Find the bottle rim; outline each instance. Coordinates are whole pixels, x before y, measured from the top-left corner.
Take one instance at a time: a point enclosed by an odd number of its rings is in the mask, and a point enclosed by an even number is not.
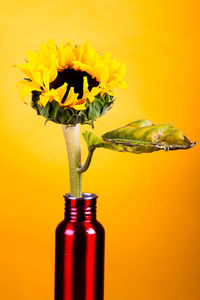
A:
[[[91,193],[82,193],[82,197],[74,197],[70,195],[72,194],[68,193],[64,195],[64,198],[67,200],[91,200],[96,199],[99,197],[95,194]]]

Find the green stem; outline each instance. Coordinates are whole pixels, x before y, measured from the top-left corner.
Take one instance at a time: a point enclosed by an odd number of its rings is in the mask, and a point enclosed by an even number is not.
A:
[[[77,171],[81,166],[81,154],[80,139],[79,128],[79,124],[75,125],[77,126],[72,126],[62,125],[64,135],[66,143],[68,154],[69,171],[70,179],[70,192],[71,196],[76,197],[81,197],[82,195],[82,174]]]
[[[80,173],[83,173],[84,172],[89,168],[93,154],[95,150],[95,148],[90,148],[92,149],[89,149],[87,158],[84,164],[79,168],[76,170]]]

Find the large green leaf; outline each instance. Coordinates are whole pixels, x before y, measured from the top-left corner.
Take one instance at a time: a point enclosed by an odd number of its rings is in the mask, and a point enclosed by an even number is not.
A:
[[[90,151],[96,148],[104,148],[113,150],[121,152],[129,152],[138,154],[143,153],[150,153],[154,151],[162,150],[169,151],[167,150],[188,149],[192,147],[196,144],[191,142],[183,135],[182,131],[173,128],[172,124],[167,124],[157,125],[153,124],[148,120],[140,120],[131,123],[125,126],[115,130],[109,132],[100,137],[89,131],[84,132],[83,135],[86,142]]]

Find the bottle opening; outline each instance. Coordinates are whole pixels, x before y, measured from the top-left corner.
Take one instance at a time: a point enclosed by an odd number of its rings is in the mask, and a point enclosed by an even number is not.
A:
[[[70,195],[72,194],[68,193],[64,195],[64,198],[70,200],[80,200],[78,199],[85,200],[89,200],[96,199],[99,197],[95,194],[91,193],[82,193],[82,197],[74,197]]]

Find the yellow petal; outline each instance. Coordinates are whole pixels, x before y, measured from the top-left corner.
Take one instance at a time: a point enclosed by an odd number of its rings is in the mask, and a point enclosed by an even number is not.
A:
[[[76,58],[73,52],[73,48],[72,48],[71,44],[66,44],[65,46],[62,42],[61,44],[58,51],[59,52],[59,56],[60,66],[63,68],[67,68],[72,66],[72,61],[76,59]]]
[[[86,109],[86,105],[85,107],[86,103],[82,103],[84,104],[77,104],[73,105],[73,108],[76,110],[85,110]]]
[[[78,97],[78,94],[74,92],[74,88],[72,87],[70,88],[66,101],[62,104],[65,106],[70,106],[76,102]]]
[[[101,89],[99,85],[98,87],[91,88],[93,89],[89,92],[88,90],[88,94],[87,97],[90,103],[92,103],[93,102],[96,95],[100,93]]]
[[[35,71],[34,73],[33,71],[32,77],[33,81],[37,83],[38,84],[43,87],[43,83],[42,76],[41,72],[37,71]]]
[[[36,52],[29,50],[28,51],[28,56],[27,54],[28,60],[28,62],[33,64],[37,64],[37,60],[38,56]]]
[[[36,103],[41,104],[39,105],[45,107],[46,105],[49,101],[51,97],[48,93],[46,96],[45,92],[44,94],[41,94],[38,102]]]
[[[100,85],[96,87],[93,87],[91,91],[90,92],[91,94],[95,96],[99,93],[101,89]]]
[[[51,49],[52,52],[56,53],[57,51],[56,45],[55,44],[54,39],[49,39],[51,40],[48,40],[46,44],[49,49]]]
[[[34,90],[41,91],[40,87],[36,84],[32,82],[26,81],[19,81],[16,86],[16,87],[20,87],[18,86],[22,87],[19,89],[19,93],[20,97],[21,98],[24,103],[25,101],[25,97],[29,94]]]
[[[39,85],[31,81],[23,80],[24,81],[19,81],[16,85],[16,87],[21,86],[23,87],[24,86],[32,88],[32,90],[42,91],[41,90],[41,89]]]
[[[96,66],[95,69],[95,77],[96,77],[98,82],[102,84],[102,83],[106,83],[108,81],[109,77],[109,70],[107,65],[103,65],[103,64],[99,62]]]
[[[78,61],[82,62],[82,58],[84,53],[84,46],[82,45],[78,45],[80,46],[75,47],[73,52],[74,52],[77,62]]]
[[[50,76],[50,70],[45,67],[43,70],[43,81],[47,91],[49,91]]]
[[[72,64],[72,61],[76,60],[75,59],[75,55],[74,55],[72,47],[68,45],[66,45],[64,53],[65,57],[65,66],[66,64],[69,68]]]
[[[104,52],[101,56],[101,60],[105,63],[109,63],[111,57],[111,53],[109,52],[105,53]]]
[[[13,65],[19,68],[28,78],[32,79],[32,75],[29,68],[29,63],[23,63],[25,64],[17,65]]]
[[[31,87],[27,86],[22,86],[19,90],[19,94],[22,101],[25,102],[25,97],[32,92],[33,89]]]
[[[50,77],[49,81],[52,82],[55,80],[58,74],[57,70],[56,65],[53,65],[50,70]]]
[[[55,100],[60,103],[61,103],[62,100],[66,92],[68,84],[67,86],[67,83],[64,83],[63,85],[55,90]]]
[[[108,90],[107,89],[106,93],[112,96],[114,96],[114,93],[112,91]]]
[[[87,90],[88,92],[88,86],[89,88],[87,76],[84,76],[83,79],[83,95]]]

